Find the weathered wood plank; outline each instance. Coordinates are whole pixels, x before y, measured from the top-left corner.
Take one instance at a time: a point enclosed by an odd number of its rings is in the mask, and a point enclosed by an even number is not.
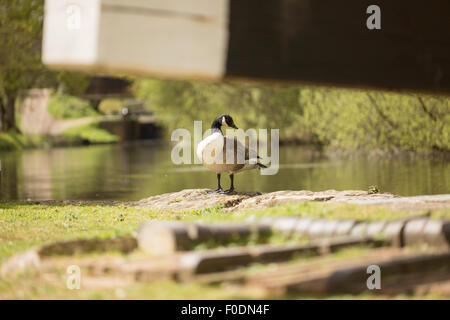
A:
[[[427,214],[408,217],[397,220],[368,222],[352,220],[333,220],[292,217],[272,217],[245,223],[221,224],[210,225],[167,221],[154,221],[144,224],[140,229],[138,239],[139,245],[144,251],[154,254],[163,254],[192,249],[196,245],[203,243],[227,244],[235,240],[247,239],[253,235],[257,238],[263,238],[271,234],[271,231],[282,232],[289,236],[296,235],[303,236],[313,239],[321,239],[347,237],[349,236],[375,238],[382,237],[390,241],[392,245],[401,247],[413,243],[410,238],[414,232],[420,232],[420,235],[413,236],[430,245],[441,245],[449,243],[450,222],[437,222],[428,219]],[[426,221],[423,228],[417,231],[411,230],[406,235],[405,230],[408,223],[413,223],[417,221]]]
[[[133,237],[119,237],[121,238],[99,239],[82,239],[63,241],[37,247],[31,249],[13,256],[1,266],[0,272],[4,276],[19,274],[27,269],[34,269],[39,268],[45,259],[56,256],[71,256],[77,254],[81,254],[98,253],[110,251],[118,251],[124,253],[129,253],[137,248],[137,240]]]
[[[245,0],[191,0],[187,1],[135,0],[126,2],[114,0],[47,0],[45,10],[43,53],[43,60],[49,67],[102,72],[139,74],[176,78],[203,78],[219,80],[248,79],[259,81],[282,81],[294,83],[327,84],[350,87],[360,87],[450,93],[450,21],[448,17],[450,2],[435,0],[424,1],[418,0],[380,0],[376,3],[381,9],[381,30],[369,30],[366,26],[367,8],[374,3],[368,0],[349,0],[344,4],[331,0]],[[76,12],[81,23],[77,26]]]
[[[51,68],[81,70],[95,72],[103,72],[154,75],[179,78],[218,78],[223,76],[226,56],[228,7],[226,0],[188,0],[184,1],[142,0],[125,1],[107,0],[46,0],[45,5],[45,13],[43,43],[43,62]]]
[[[225,244],[237,240],[249,239],[252,236],[263,238],[271,234],[270,227],[262,225],[245,223],[211,224],[188,223],[173,221],[150,221],[142,225],[138,234],[138,239],[139,247],[145,251],[152,254],[166,254],[191,249],[196,245],[203,243]]]
[[[251,277],[247,280],[247,285],[261,286],[272,292],[283,294],[295,293],[300,294],[355,294],[365,292],[370,292],[376,294],[393,294],[405,292],[419,285],[445,281],[450,279],[450,252],[443,252],[434,254],[398,256],[385,258],[373,256],[368,259],[355,259],[351,261],[335,261],[328,264],[318,264],[313,269],[311,265],[305,266],[281,268],[271,272]],[[368,290],[367,285],[368,276],[367,269],[369,265],[376,265],[380,267],[381,273],[381,290]]]
[[[254,263],[267,263],[285,261],[289,260],[301,254],[314,255],[326,254],[332,252],[348,247],[359,245],[364,245],[381,246],[386,245],[386,242],[369,238],[355,238],[351,239],[347,239],[324,241],[325,240],[317,241],[307,245],[262,245],[250,247],[231,248],[216,250],[207,250],[203,251],[186,253],[181,257],[180,262],[181,269],[186,271],[185,277],[189,277],[196,274],[201,274],[212,273],[234,269]]]
[[[387,221],[376,221],[372,222],[352,220],[338,220],[316,219],[293,217],[266,217],[254,222],[260,225],[270,227],[275,231],[284,233],[288,235],[298,235],[308,237],[312,239],[333,238],[345,236],[366,237],[385,237],[390,240],[393,245],[398,246],[402,246],[412,244],[411,239],[406,239],[407,235],[404,230],[409,222],[411,224],[409,232],[410,237],[414,233],[423,233],[428,230],[428,238],[424,235],[419,237],[421,242],[433,245],[441,245],[448,242],[446,239],[450,239],[450,235],[446,235],[450,232],[450,222],[443,221],[439,222],[434,222],[428,218],[429,213],[421,215],[416,215],[397,220]],[[423,228],[413,230],[413,226],[417,223],[424,224]],[[425,228],[429,221],[429,227]]]
[[[40,256],[69,255],[93,253],[94,252],[117,251],[124,253],[129,253],[137,248],[137,240],[133,237],[119,237],[121,238],[98,239],[82,239],[59,242],[42,246],[38,251]]]
[[[429,220],[424,227],[423,232],[423,238],[425,243],[436,246],[442,246],[450,248],[450,221],[436,220]]]
[[[354,265],[363,261],[368,261],[374,258],[381,259],[385,259],[389,257],[398,257],[408,255],[408,253],[398,248],[384,247],[382,248],[374,248],[364,253],[358,258],[337,259],[333,256],[327,255],[310,257],[310,258],[296,263],[288,262],[271,264],[260,270],[252,272],[247,269],[241,269],[212,273],[195,275],[187,280],[204,283],[218,283],[226,281],[230,281],[242,283],[245,282],[250,285],[254,283],[257,284],[261,281],[274,278],[281,279],[285,278],[292,279],[292,277],[298,277],[310,272],[314,272],[325,269],[330,270],[333,266],[337,266],[341,267]]]

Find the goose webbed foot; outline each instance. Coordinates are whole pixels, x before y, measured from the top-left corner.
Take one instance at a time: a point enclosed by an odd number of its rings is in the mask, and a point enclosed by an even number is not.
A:
[[[234,188],[231,188],[227,190],[223,190],[218,193],[225,194],[230,194],[234,192]]]

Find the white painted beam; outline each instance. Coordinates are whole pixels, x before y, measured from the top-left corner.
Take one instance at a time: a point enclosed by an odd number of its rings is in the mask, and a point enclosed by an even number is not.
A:
[[[121,72],[177,78],[203,78],[214,79],[222,77],[224,73],[227,48],[228,18],[228,0],[133,0],[129,1],[107,0],[46,0],[43,45],[43,62],[48,66],[54,68],[95,72]]]

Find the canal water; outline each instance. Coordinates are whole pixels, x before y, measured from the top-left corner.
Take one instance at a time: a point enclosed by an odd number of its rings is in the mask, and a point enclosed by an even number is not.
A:
[[[27,150],[0,154],[1,165],[0,180],[0,200],[67,200],[96,200],[100,199],[137,200],[162,193],[173,192],[188,188],[216,188],[216,175],[198,165],[174,165],[171,160],[171,148],[154,141],[143,141],[134,143],[88,146],[63,148]],[[367,190],[370,185],[378,185],[382,192],[388,192],[405,196],[414,195],[450,193],[450,162],[444,160],[428,159],[406,159],[387,157],[368,158],[362,157],[341,158],[335,157],[329,158],[312,147],[298,146],[281,146],[280,151],[280,169],[276,175],[268,176],[260,175],[257,170],[236,174],[235,185],[237,191],[253,191],[268,192],[280,190],[307,190],[318,191],[331,189],[342,190],[354,189]],[[222,186],[228,189],[229,181],[227,175],[223,175]]]

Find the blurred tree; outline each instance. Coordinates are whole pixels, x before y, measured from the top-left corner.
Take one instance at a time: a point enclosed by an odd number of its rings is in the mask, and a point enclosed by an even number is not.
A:
[[[0,0],[0,88],[1,100],[0,104],[1,130],[4,131],[15,129],[15,111],[14,104],[20,89],[29,88],[41,79],[45,78],[45,71],[40,61],[40,47],[41,38],[43,1],[29,0],[20,0],[16,1]]]
[[[41,62],[41,51],[43,16],[43,0],[20,0],[14,1],[0,0],[0,125],[0,131],[17,130],[15,122],[15,101],[22,90],[37,87],[54,87],[59,84],[62,90],[68,92],[73,91],[78,92],[84,90],[88,84],[89,76],[66,72],[57,73],[46,69]]]

